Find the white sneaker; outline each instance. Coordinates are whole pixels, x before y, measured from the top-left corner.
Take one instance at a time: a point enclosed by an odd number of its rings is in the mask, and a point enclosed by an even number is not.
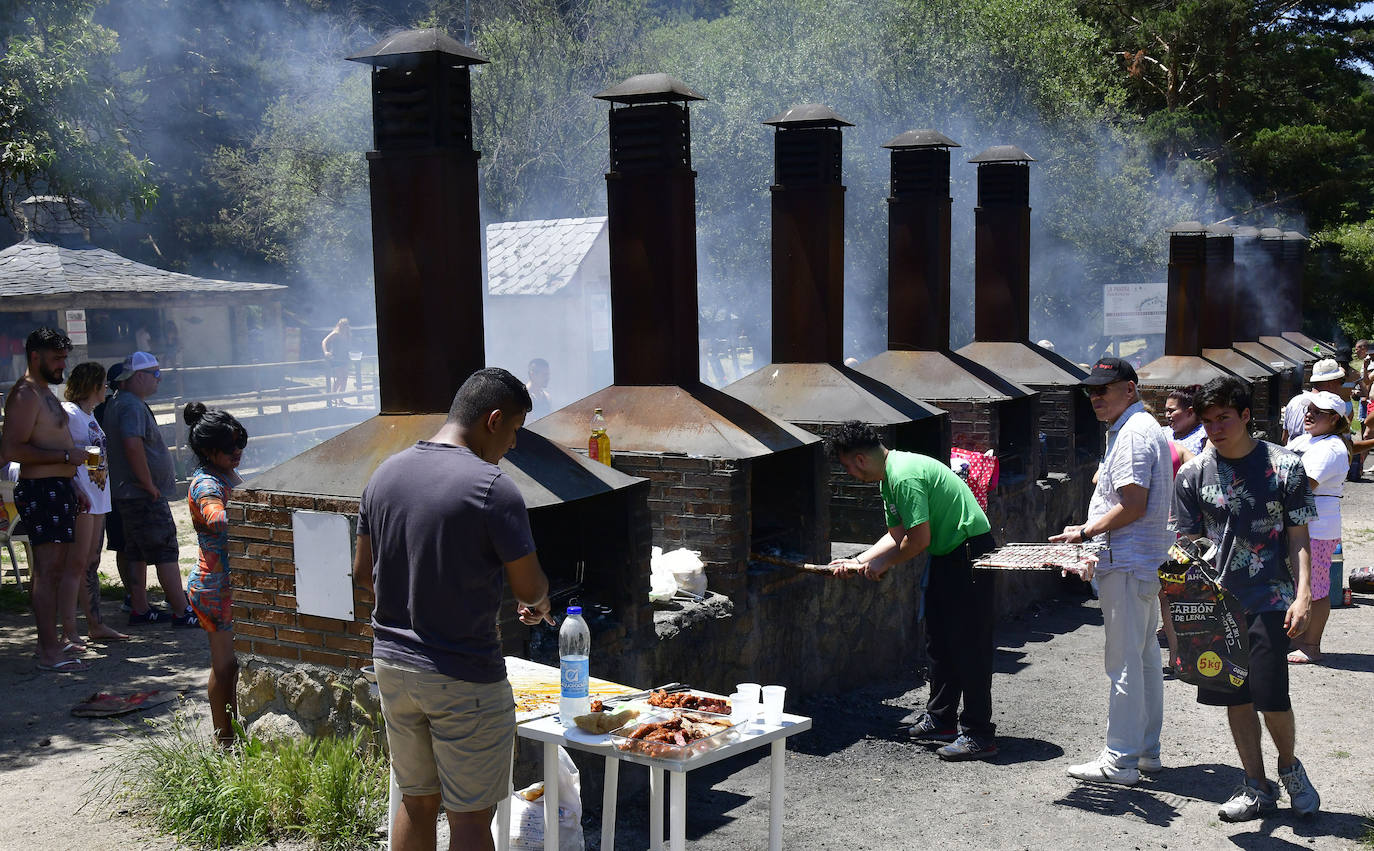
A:
[[[1105,752],[1092,762],[1068,766],[1067,773],[1070,777],[1083,781],[1109,783],[1125,786],[1135,786],[1139,781],[1139,771],[1135,768],[1122,768],[1115,765]]]
[[[1143,756],[1138,759],[1137,767],[1139,772],[1153,774],[1162,771],[1162,763],[1160,757],[1145,757]]]
[[[1257,819],[1276,810],[1279,788],[1269,780],[1263,781],[1263,786],[1250,778],[1246,777],[1241,785],[1236,788],[1231,798],[1220,807],[1218,815],[1221,820],[1228,822],[1237,822]]]

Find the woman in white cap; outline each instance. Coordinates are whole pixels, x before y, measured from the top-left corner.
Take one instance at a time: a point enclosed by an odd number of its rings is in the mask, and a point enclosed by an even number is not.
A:
[[[1310,619],[1304,632],[1292,640],[1294,648],[1287,656],[1289,663],[1300,664],[1319,662],[1322,658],[1320,642],[1330,611],[1331,578],[1330,573],[1332,557],[1341,539],[1340,501],[1350,457],[1345,435],[1349,429],[1345,401],[1331,391],[1312,391],[1305,394],[1304,432],[1290,441],[1286,448],[1299,454],[1315,498],[1318,516],[1309,526],[1312,574],[1312,602]]]

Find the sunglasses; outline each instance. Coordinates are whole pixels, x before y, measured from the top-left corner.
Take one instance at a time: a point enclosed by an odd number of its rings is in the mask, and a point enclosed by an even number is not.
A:
[[[145,374],[149,375],[154,378],[160,378],[161,371],[159,367],[154,369],[146,370],[139,370],[139,372]]]
[[[1110,388],[1115,386],[1123,382],[1117,381],[1102,385],[1087,386],[1082,388],[1084,394],[1090,398],[1104,396]]]

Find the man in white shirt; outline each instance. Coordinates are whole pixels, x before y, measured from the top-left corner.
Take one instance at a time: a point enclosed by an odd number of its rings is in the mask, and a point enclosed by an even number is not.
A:
[[[1068,774],[1076,779],[1130,786],[1137,784],[1140,771],[1160,771],[1160,740],[1163,712],[1163,681],[1157,642],[1159,577],[1158,570],[1174,537],[1167,529],[1172,479],[1171,455],[1167,439],[1138,396],[1136,371],[1129,363],[1114,357],[1103,357],[1083,382],[1098,420],[1108,425],[1108,441],[1084,525],[1067,527],[1052,541],[1079,542],[1103,535],[1109,548],[1095,568],[1104,622],[1104,668],[1110,683],[1106,744],[1097,759],[1068,767]]]

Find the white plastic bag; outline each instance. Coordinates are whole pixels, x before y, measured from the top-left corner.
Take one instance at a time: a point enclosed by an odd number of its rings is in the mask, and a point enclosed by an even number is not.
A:
[[[671,574],[667,569],[662,559],[662,548],[654,545],[651,549],[651,583],[649,597],[650,602],[660,603],[670,601],[677,590],[675,582]]]
[[[704,565],[700,557],[700,552],[681,548],[660,555],[651,561],[651,571],[664,571],[671,577],[677,589],[699,596],[706,595],[707,581],[704,571]]]
[[[580,777],[578,769],[565,749],[558,747],[559,775],[559,851],[584,851],[585,846],[581,826],[582,811],[580,793]],[[511,794],[509,844],[510,851],[542,851],[544,844],[544,800],[542,795],[532,801],[525,796],[543,788],[542,781]],[[497,841],[498,820],[492,819],[493,840]]]

